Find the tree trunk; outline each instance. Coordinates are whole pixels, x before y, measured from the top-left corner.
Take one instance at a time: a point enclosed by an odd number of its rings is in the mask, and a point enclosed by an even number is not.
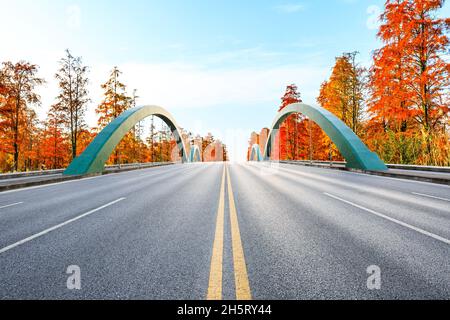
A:
[[[14,120],[14,129],[13,127],[14,135],[14,140],[13,144],[14,150],[14,162],[13,171],[18,171],[19,149],[18,143],[19,125],[19,117],[20,111],[19,113],[20,103],[20,97],[18,97],[16,103],[16,111],[15,109],[16,116]]]

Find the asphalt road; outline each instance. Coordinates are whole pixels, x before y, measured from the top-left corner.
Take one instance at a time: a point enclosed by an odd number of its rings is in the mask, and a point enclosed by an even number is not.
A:
[[[141,170],[0,193],[0,299],[251,299],[450,299],[450,187],[325,169],[288,165],[248,164],[227,164],[215,163],[181,165]],[[69,290],[66,281],[74,276],[66,272],[69,266],[79,266],[81,290]],[[380,289],[371,290],[367,287],[368,269],[375,266],[381,273]]]

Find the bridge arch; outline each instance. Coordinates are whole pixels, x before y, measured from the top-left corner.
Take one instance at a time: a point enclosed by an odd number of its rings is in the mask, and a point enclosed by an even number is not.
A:
[[[264,160],[264,158],[261,152],[260,146],[258,144],[254,144],[251,149],[250,161],[257,161],[259,162]]]
[[[198,162],[202,162],[202,159],[200,150],[198,146],[197,145],[193,145],[190,150],[189,162],[193,162],[191,163]]]
[[[387,170],[386,166],[376,153],[371,152],[367,147],[351,129],[342,121],[329,111],[321,107],[315,107],[301,103],[296,103],[288,106],[279,112],[272,125],[263,156],[264,160],[269,160],[271,154],[274,137],[280,126],[290,115],[299,113],[306,116],[320,126],[321,128],[333,142],[337,147],[347,162],[347,168],[375,171],[380,171]]]
[[[152,115],[156,116],[163,120],[170,128],[174,136],[182,155],[182,162],[188,162],[185,145],[179,128],[171,114],[163,108],[156,106],[143,106],[130,109],[123,113],[102,130],[79,157],[75,158],[65,171],[63,175],[81,175],[101,173],[103,172],[105,164],[117,146],[126,134],[140,121]]]

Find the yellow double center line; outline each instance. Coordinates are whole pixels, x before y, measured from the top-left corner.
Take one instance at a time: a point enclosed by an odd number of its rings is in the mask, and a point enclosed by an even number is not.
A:
[[[209,300],[220,300],[222,297],[222,287],[223,259],[224,218],[225,198],[224,196],[225,190],[225,186],[226,170],[224,166],[221,186],[218,210],[214,243],[213,244],[213,250],[211,262],[210,273],[210,277],[207,298]]]
[[[224,237],[225,200],[225,180],[227,180],[231,232],[232,240],[232,246],[234,270],[236,295],[236,300],[252,300],[247,270],[242,242],[240,234],[238,219],[229,171],[226,165],[224,165],[219,202],[217,217],[216,230],[211,263],[210,276],[207,298],[209,300],[222,300],[223,272],[223,259]]]

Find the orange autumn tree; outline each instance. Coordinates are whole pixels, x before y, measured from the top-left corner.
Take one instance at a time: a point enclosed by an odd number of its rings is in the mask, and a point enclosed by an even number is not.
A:
[[[91,130],[84,128],[79,132],[78,143],[77,156],[81,155],[98,134],[95,130]]]
[[[385,162],[406,163],[415,162],[417,157],[411,149],[415,149],[413,135],[417,130],[410,104],[412,93],[407,84],[408,58],[409,53],[405,49],[409,46],[411,30],[411,2],[402,0],[386,1],[385,10],[381,17],[382,24],[378,33],[378,37],[385,45],[374,53],[374,63],[371,69],[370,80],[370,86],[371,94],[368,105],[371,118],[367,126],[368,137],[366,141],[369,147],[379,153]]]
[[[378,33],[378,38],[382,40],[385,45],[374,53],[374,63],[371,69],[370,85],[371,91],[371,98],[369,102],[369,111],[373,113],[372,121],[376,121],[385,130],[390,129],[396,131],[406,131],[412,120],[412,114],[408,104],[411,98],[411,93],[407,85],[407,78],[406,74],[408,67],[407,62],[408,54],[405,50],[410,40],[407,36],[411,33],[410,26],[410,1],[398,0],[393,1],[387,1],[385,11],[381,17],[382,24]]]
[[[337,57],[329,80],[324,82],[321,87],[319,97],[316,99],[321,106],[334,114],[356,133],[361,135],[363,130],[363,119],[365,104],[365,92],[367,87],[366,80],[366,70],[358,65],[356,61],[357,51],[350,53],[345,53],[341,56]],[[316,133],[317,137],[314,138],[316,149],[319,149],[320,154],[315,156],[323,160],[327,159],[332,160],[344,160],[337,148],[325,134]],[[315,127],[316,132],[318,127]]]
[[[298,124],[300,120],[300,116],[298,114],[294,114],[289,116],[280,126],[278,136],[277,134],[275,145],[279,148],[278,152],[279,154],[280,160],[295,160],[297,153],[296,149],[298,145],[297,142],[300,144],[302,141],[298,141]],[[295,103],[302,102],[301,98],[301,94],[298,92],[298,88],[295,84],[287,85],[286,91],[284,95],[281,99],[282,103],[278,111],[281,111],[289,105]]]
[[[122,114],[126,110],[130,107],[131,102],[129,97],[126,92],[126,85],[122,83],[119,78],[123,73],[116,67],[114,67],[110,74],[109,78],[107,82],[101,85],[101,87],[104,91],[104,98],[103,100],[96,110],[96,112],[99,116],[98,123],[99,128],[102,129],[107,126],[110,122]]]
[[[444,0],[388,0],[386,4],[386,8],[381,18],[382,24],[378,36],[385,45],[374,54],[374,65],[371,71],[371,97],[369,103],[371,118],[368,128],[370,134],[369,145],[380,153],[385,160],[391,162],[443,165],[450,164],[447,125],[449,114],[450,65],[443,58],[449,47],[449,40],[446,33],[450,25],[450,18],[436,18],[436,12],[443,6]]]
[[[12,155],[12,162],[10,169],[17,172],[22,167],[29,167],[29,156],[31,153],[30,147],[30,134],[31,130],[27,130],[27,126],[34,123],[30,116],[36,115],[31,110],[31,105],[40,105],[40,97],[36,92],[36,88],[44,83],[43,79],[37,76],[39,66],[23,61],[17,63],[5,62],[0,72],[2,81],[2,102],[0,106],[1,121],[0,126],[2,133],[2,145],[5,153]],[[27,146],[23,145],[28,142]],[[27,152],[28,155],[23,154]],[[25,158],[21,156],[25,155]]]
[[[110,74],[109,80],[100,87],[104,90],[104,98],[102,102],[95,111],[99,116],[98,123],[99,129],[102,129],[128,109],[129,109],[132,103],[132,99],[127,94],[126,89],[126,85],[122,83],[119,78],[123,73],[116,67],[114,67]],[[114,154],[111,157],[108,163],[121,164],[123,160],[127,161],[130,151],[129,149],[133,147],[132,142],[133,137],[131,133],[128,133],[116,149]]]
[[[63,130],[64,121],[57,112],[55,106],[52,106],[47,116],[47,119],[45,123],[45,127],[42,133],[42,139],[40,145],[40,153],[43,166],[41,167],[48,169],[55,169],[64,168],[69,163],[69,146],[67,137],[64,135]]]
[[[23,128],[23,140],[20,146],[20,152],[22,155],[23,160],[23,164],[22,169],[28,171],[35,170],[39,168],[41,153],[40,149],[41,141],[42,130],[40,126],[40,122],[36,113],[33,109],[29,108],[26,112],[25,125]]]
[[[356,58],[357,52],[346,53],[341,56],[336,58],[335,66],[333,67],[332,74],[329,80],[323,83],[320,90],[320,94],[317,100],[320,105],[331,112],[339,118],[357,134],[360,132],[362,125],[362,120],[364,109],[364,94],[366,87],[366,70],[356,63]]]
[[[7,101],[6,97],[7,93],[6,78],[5,74],[0,70],[0,172],[2,172],[2,169],[7,167],[8,159],[7,149],[8,144],[7,139],[7,127],[5,122],[6,118],[4,114],[4,109],[6,106]]]
[[[153,130],[150,135],[147,139],[148,148],[146,148],[147,155],[145,159],[146,162],[166,162],[171,161],[171,152],[174,145],[172,144],[173,140],[171,136],[171,133],[167,125],[161,122],[161,129],[157,131],[153,131],[157,128],[152,121],[152,126]]]
[[[445,61],[443,56],[448,53],[449,45],[449,39],[445,33],[450,27],[450,18],[441,19],[436,17],[436,10],[442,8],[445,0],[414,0],[412,4],[410,27],[407,29],[411,29],[410,42],[406,49],[408,56],[407,62],[410,67],[407,71],[407,87],[414,93],[412,97],[412,103],[414,119],[418,122],[427,133],[439,131],[445,123],[449,113],[450,64]]]

